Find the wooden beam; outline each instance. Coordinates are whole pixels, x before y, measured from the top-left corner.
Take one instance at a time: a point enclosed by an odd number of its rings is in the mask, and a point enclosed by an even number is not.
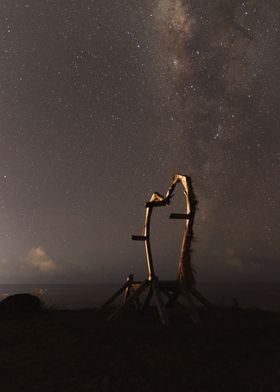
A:
[[[146,241],[147,237],[142,235],[132,235],[132,240],[137,241]]]
[[[180,293],[179,287],[176,291],[174,291],[170,298],[167,302],[165,306],[167,307],[165,308],[168,308],[172,306],[173,304],[177,299]]]
[[[200,318],[196,305],[195,305],[189,290],[188,290],[184,292],[181,292],[181,294],[188,302],[190,306],[191,312],[191,318],[194,324],[198,324],[201,322]]]
[[[158,279],[155,277],[152,282],[151,281],[153,291],[155,298],[157,308],[161,321],[162,324],[164,325],[168,325],[169,323],[169,321],[168,316],[166,311],[164,302],[161,295],[160,290],[158,283]]]
[[[130,296],[126,301],[126,302],[120,305],[113,313],[108,319],[108,320],[112,320],[117,318],[121,314],[125,311],[130,304],[134,303],[134,302],[145,290],[149,285],[151,283],[147,280],[145,280],[141,286],[132,294]]]
[[[188,219],[190,218],[190,214],[180,213],[171,213],[169,217],[169,219]]]
[[[194,297],[206,307],[210,310],[218,317],[220,316],[219,312],[206,298],[193,287],[189,290]]]
[[[159,201],[155,200],[157,201],[152,201],[146,202],[145,207],[146,205],[146,209],[147,208],[155,207],[166,206],[167,202],[165,200],[161,201]]]
[[[118,297],[130,286],[131,282],[130,280],[126,280],[128,281],[114,294],[101,306],[99,310],[101,311],[103,310],[114,301]]]
[[[149,291],[146,297],[140,310],[142,312],[144,311],[149,304],[153,295],[153,291],[151,287],[150,287]]]

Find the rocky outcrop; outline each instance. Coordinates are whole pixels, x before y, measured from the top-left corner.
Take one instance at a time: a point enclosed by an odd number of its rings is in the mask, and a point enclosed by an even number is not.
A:
[[[28,293],[25,293],[21,294],[17,294],[6,297],[5,299],[0,302],[0,312],[15,313],[33,313],[38,312],[42,310],[42,305],[40,299],[37,297]]]

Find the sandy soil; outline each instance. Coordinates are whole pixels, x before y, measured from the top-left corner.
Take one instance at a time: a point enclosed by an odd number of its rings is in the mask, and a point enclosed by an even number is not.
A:
[[[130,311],[117,321],[111,322],[104,321],[104,315],[100,315],[94,310],[70,311],[50,311],[35,315],[0,315],[0,387],[3,392],[16,391],[25,392],[39,391],[43,392],[116,391],[186,391],[190,392],[221,391],[229,392],[233,391],[260,392],[280,391],[280,314],[257,311],[224,309],[221,314],[221,318],[217,320],[205,315],[203,323],[196,325],[190,323],[188,315],[176,309],[171,316],[172,323],[168,328],[160,325],[153,311],[145,316],[138,315]]]

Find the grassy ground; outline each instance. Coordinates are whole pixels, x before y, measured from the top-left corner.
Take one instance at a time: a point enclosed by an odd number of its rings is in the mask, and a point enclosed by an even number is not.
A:
[[[171,318],[173,322],[169,327],[162,327],[153,313],[144,317],[133,313],[128,313],[119,320],[111,323],[107,322],[93,310],[73,311],[51,311],[31,316],[0,316],[0,389],[4,392],[15,391],[66,392],[93,391],[101,392],[110,391],[186,391],[190,392],[221,391],[229,392],[233,391],[260,392],[280,391],[280,314],[257,311],[223,309],[220,319],[214,320],[205,316],[203,323],[196,325],[190,324],[188,316],[176,310]]]

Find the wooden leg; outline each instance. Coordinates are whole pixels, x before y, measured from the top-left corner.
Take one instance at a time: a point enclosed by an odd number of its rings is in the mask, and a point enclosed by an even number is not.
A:
[[[153,295],[153,291],[151,287],[150,288],[148,294],[145,299],[143,304],[140,310],[142,311],[140,312],[143,312],[149,304]]]
[[[140,311],[141,309],[141,303],[139,297],[136,297],[135,304],[137,311]]]
[[[142,285],[132,294],[130,296],[125,303],[124,303],[118,307],[108,319],[108,320],[112,320],[116,318],[127,309],[129,305],[133,303],[144,291],[149,285],[149,281],[147,280],[145,281],[144,281]]]
[[[193,322],[193,323],[197,324],[201,322],[199,314],[191,296],[190,292],[188,291],[184,291],[184,293],[182,293],[183,297],[185,297],[187,300],[190,306],[191,310],[191,318]]]
[[[180,290],[175,290],[177,291],[174,291],[168,300],[165,306],[167,308],[172,306],[175,301],[176,301],[178,297],[180,292],[178,291]]]
[[[136,297],[134,304],[137,311],[139,311],[141,308],[141,301],[140,303],[139,297]],[[133,287],[131,285],[129,288],[129,292],[127,298],[126,296],[126,300],[128,299],[130,295],[132,295],[135,291]]]
[[[201,294],[194,288],[191,288],[190,291],[191,294],[200,302],[209,309],[218,317],[219,317],[219,313],[217,309]]]
[[[121,288],[106,301],[99,309],[99,311],[101,311],[103,310],[113,302],[129,287],[130,283],[130,281],[127,281]]]
[[[169,291],[161,289],[161,292],[166,296],[167,300],[170,300],[172,296],[173,295],[169,293]]]
[[[160,318],[163,325],[168,325],[169,323],[169,322],[164,302],[161,295],[160,290],[158,283],[158,279],[156,278],[155,277],[152,281],[152,285],[153,293],[154,293],[157,307]]]
[[[131,290],[130,286],[128,286],[125,291],[124,298],[124,302],[126,302],[130,295]]]
[[[128,285],[125,291],[124,299],[124,303],[127,300],[130,295],[132,291],[132,289],[131,285],[133,282],[133,274],[131,274],[127,277],[127,281]]]

